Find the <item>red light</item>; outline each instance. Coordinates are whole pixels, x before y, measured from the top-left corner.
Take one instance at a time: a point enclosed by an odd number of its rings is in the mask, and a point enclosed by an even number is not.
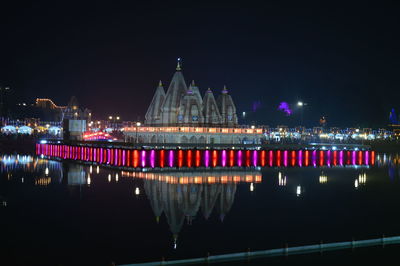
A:
[[[296,160],[296,152],[293,150],[291,153],[291,165],[294,166],[295,166]]]
[[[263,168],[266,164],[266,151],[264,150],[261,151],[261,157],[260,155],[261,159],[261,165]]]
[[[324,151],[320,150],[320,165],[321,167],[324,163]]]
[[[217,150],[213,150],[212,155],[212,166],[215,167],[217,166],[218,158],[218,154]]]
[[[139,152],[138,150],[134,150],[133,153],[133,167],[136,167],[134,168],[138,167],[139,163]]]
[[[251,164],[250,159],[251,161],[251,154],[250,150],[246,150],[245,155],[245,161],[246,167],[250,167]]]
[[[178,167],[182,167],[183,165],[183,152],[182,150],[178,150]]]
[[[281,152],[279,149],[277,152],[277,166],[280,167],[281,165]]]
[[[229,153],[229,166],[232,167],[234,166],[234,161],[235,155],[234,150],[230,150]]]
[[[188,150],[187,153],[187,165],[188,167],[192,167],[192,150]]]
[[[196,150],[195,155],[195,163],[196,167],[200,167],[201,161],[201,154],[200,150]]]
[[[165,150],[160,150],[160,161],[159,163],[161,168],[163,168],[165,165]]]

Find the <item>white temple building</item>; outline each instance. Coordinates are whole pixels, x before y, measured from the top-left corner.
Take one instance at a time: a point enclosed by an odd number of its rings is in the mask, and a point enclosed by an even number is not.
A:
[[[207,89],[202,97],[199,89],[193,80],[188,88],[182,72],[182,70],[179,60],[174,74],[166,92],[161,81],[159,83],[145,116],[144,126],[127,128],[124,129],[125,141],[129,142],[144,143],[162,143],[223,144],[259,144],[263,138],[262,129],[248,128],[243,128],[239,127],[235,104],[226,87],[223,88],[216,100],[211,89]]]
[[[238,125],[238,122],[235,105],[225,86],[222,90],[216,101],[213,93],[209,87],[202,98],[199,90],[194,81],[187,88],[181,69],[179,61],[176,70],[166,92],[165,92],[161,80],[158,86],[145,116],[145,125],[154,126],[187,126],[234,127]]]

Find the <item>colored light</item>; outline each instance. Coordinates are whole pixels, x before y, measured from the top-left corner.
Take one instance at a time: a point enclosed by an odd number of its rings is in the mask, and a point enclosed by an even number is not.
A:
[[[165,150],[160,150],[160,158],[159,163],[161,168],[165,167]]]
[[[222,150],[221,155],[221,163],[222,167],[226,167],[227,159],[227,154],[226,150]]]
[[[156,155],[156,153],[154,149],[150,151],[150,165],[153,169],[155,167]]]
[[[288,152],[286,149],[283,153],[283,163],[286,168],[288,164]]]
[[[302,167],[303,159],[303,152],[304,151],[300,150],[299,150],[298,154],[299,152],[298,159],[298,164],[301,168]]]
[[[182,167],[183,165],[183,152],[182,150],[178,150],[178,167]]]
[[[217,166],[218,160],[218,154],[217,150],[213,150],[212,153],[212,166],[215,167]]]
[[[187,153],[187,165],[188,167],[192,167],[192,150],[188,150]]]
[[[239,150],[237,154],[237,164],[240,168],[242,165],[242,150]]]
[[[255,168],[258,164],[258,152],[259,151],[255,150],[253,152],[253,165]]]
[[[141,166],[144,167],[146,166],[146,150],[142,150],[141,153]]]
[[[174,165],[174,152],[175,151],[171,150],[169,152],[169,157],[168,159],[169,163],[169,167],[173,167]]]
[[[201,163],[201,154],[200,150],[196,150],[195,155],[195,163],[196,167],[200,167]]]

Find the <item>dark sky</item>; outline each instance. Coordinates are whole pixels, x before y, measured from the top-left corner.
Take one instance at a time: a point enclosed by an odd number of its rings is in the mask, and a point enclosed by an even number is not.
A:
[[[143,118],[159,79],[168,84],[175,70],[176,58],[183,57],[183,72],[187,82],[194,79],[202,92],[208,87],[214,88],[216,95],[226,83],[237,106],[238,112],[250,111],[253,101],[261,101],[262,107],[250,117],[260,124],[298,124],[300,112],[294,107],[294,117],[286,117],[277,111],[278,102],[285,101],[293,105],[299,100],[309,103],[304,110],[304,119],[309,126],[315,125],[321,115],[327,115],[329,126],[378,126],[386,124],[391,107],[400,111],[400,37],[399,8],[396,4],[368,5],[366,1],[355,4],[292,6],[289,2],[277,1],[283,5],[271,4],[248,7],[239,4],[201,5],[190,6],[190,0],[184,5],[159,4],[155,2],[138,5],[131,0],[124,3],[94,4],[30,4],[8,5],[0,3],[1,14],[0,31],[0,84],[10,86],[21,101],[33,102],[36,97],[52,98],[58,105],[65,105],[71,96],[75,95],[81,104],[91,109],[97,118],[119,114],[125,120],[136,120],[138,116]]]

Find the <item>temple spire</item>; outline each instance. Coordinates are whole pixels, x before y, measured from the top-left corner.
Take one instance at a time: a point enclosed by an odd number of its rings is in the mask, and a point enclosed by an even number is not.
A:
[[[162,83],[161,79],[159,82],[159,85],[157,86],[162,87],[163,86]]]
[[[177,65],[176,69],[177,71],[181,71],[181,65],[180,61],[181,63],[181,58],[178,58],[177,61]]]
[[[195,81],[193,79],[191,85],[192,86],[194,87],[195,85]]]
[[[228,93],[228,88],[227,90],[226,85],[224,85],[222,92],[223,93],[225,94]]]

